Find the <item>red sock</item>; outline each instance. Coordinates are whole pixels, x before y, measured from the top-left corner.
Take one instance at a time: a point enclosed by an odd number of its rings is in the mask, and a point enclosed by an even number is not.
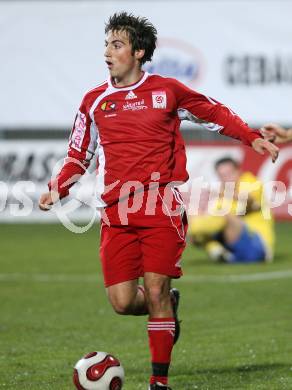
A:
[[[150,383],[153,384],[157,382],[167,385],[168,381],[168,369],[170,364],[171,358],[171,354],[173,346],[175,329],[175,322],[174,318],[151,318],[148,322],[148,333],[152,364],[152,375],[150,379]]]

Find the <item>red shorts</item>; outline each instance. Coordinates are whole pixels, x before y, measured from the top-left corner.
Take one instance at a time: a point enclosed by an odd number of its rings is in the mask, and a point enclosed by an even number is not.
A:
[[[148,220],[148,226],[141,214],[143,210],[130,216],[128,225],[108,225],[102,222],[101,229],[101,239],[100,254],[104,277],[105,287],[119,283],[143,277],[145,272],[152,272],[168,276],[174,278],[179,278],[182,274],[181,263],[181,257],[186,244],[187,218],[183,209],[180,215],[173,216],[167,215],[162,211],[161,204],[158,204],[157,213]]]

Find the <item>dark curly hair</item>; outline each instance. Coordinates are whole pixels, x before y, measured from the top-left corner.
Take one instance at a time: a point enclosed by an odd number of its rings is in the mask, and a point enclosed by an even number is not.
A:
[[[125,12],[116,13],[111,16],[105,26],[105,31],[106,35],[109,31],[125,31],[128,35],[130,44],[132,45],[132,55],[137,50],[145,50],[145,54],[140,61],[141,65],[148,61],[151,61],[154,51],[156,47],[157,37],[157,31],[155,27],[146,18],[142,17],[137,17],[132,14]]]

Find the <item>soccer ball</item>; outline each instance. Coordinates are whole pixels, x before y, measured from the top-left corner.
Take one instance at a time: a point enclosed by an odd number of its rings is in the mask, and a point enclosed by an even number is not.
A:
[[[74,367],[73,381],[77,390],[121,390],[124,380],[124,370],[118,359],[111,355],[105,352],[93,352],[88,354],[79,360]]]

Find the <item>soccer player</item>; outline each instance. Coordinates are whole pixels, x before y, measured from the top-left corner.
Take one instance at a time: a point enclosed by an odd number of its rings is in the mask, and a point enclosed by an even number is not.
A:
[[[286,130],[282,127],[280,125],[271,123],[272,124],[268,124],[264,125],[261,131],[265,138],[276,143],[276,144],[292,142],[292,128]]]
[[[70,188],[86,170],[96,152],[98,163],[97,173],[100,205],[104,210],[101,223],[101,245],[100,252],[105,284],[110,302],[117,313],[136,315],[149,314],[148,333],[152,364],[149,390],[168,389],[168,370],[173,346],[179,335],[179,324],[177,313],[179,294],[177,290],[171,289],[171,279],[182,275],[180,259],[185,246],[186,218],[180,195],[174,185],[187,181],[185,146],[179,128],[181,120],[186,119],[203,124],[208,130],[215,131],[240,140],[260,153],[268,152],[275,161],[278,154],[278,148],[262,138],[260,134],[250,128],[228,108],[216,101],[192,90],[174,79],[144,72],[142,67],[145,62],[151,60],[156,46],[157,30],[147,19],[123,12],[112,15],[106,25],[105,59],[109,72],[109,78],[87,93],[81,102],[70,137],[68,153],[63,166],[58,175],[49,185],[50,191],[41,196],[39,203],[41,210],[47,210],[55,201],[55,194],[62,198],[68,195]],[[144,277],[144,286],[138,286],[138,277]]]
[[[267,206],[263,190],[263,184],[250,172],[241,172],[239,163],[231,157],[225,157],[215,162],[215,169],[222,185],[222,189],[220,195],[216,200],[211,215],[194,216],[190,221],[190,235],[194,244],[204,245],[207,252],[212,260],[223,262],[238,263],[247,263],[265,261],[272,261],[274,248],[274,229],[272,216],[265,211]],[[222,215],[216,215],[216,211],[223,211]],[[229,194],[226,185],[231,184]]]

